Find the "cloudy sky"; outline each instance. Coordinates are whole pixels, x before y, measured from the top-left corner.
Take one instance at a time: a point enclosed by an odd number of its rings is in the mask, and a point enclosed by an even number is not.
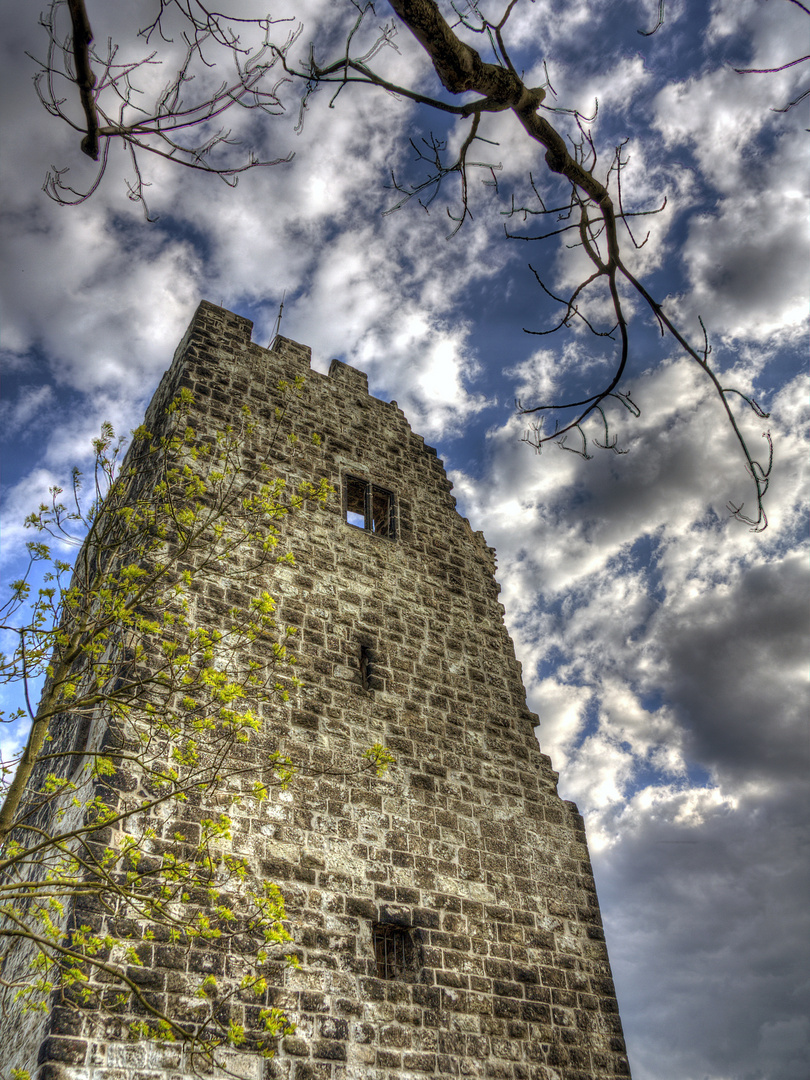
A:
[[[776,67],[806,53],[810,18],[791,0],[672,0],[655,36],[656,0],[520,0],[505,39],[530,85],[544,82],[544,61],[560,107],[598,114],[590,129],[605,168],[617,143],[628,137],[622,195],[636,209],[667,208],[636,229],[651,236],[632,263],[690,338],[699,342],[702,316],[723,381],[755,397],[771,415],[766,422],[740,407],[739,418],[756,452],[767,457],[762,431],[773,434],[776,461],[766,503],[770,526],[759,535],[727,517],[727,501],[751,503],[752,485],[708,386],[635,304],[627,384],[642,412],[635,421],[617,405],[609,418],[623,455],[595,450],[591,461],[551,446],[538,456],[522,439],[528,424],[513,407],[591,393],[610,351],[578,330],[541,338],[523,332],[553,326],[556,312],[538,288],[529,262],[553,290],[572,286],[581,258],[559,241],[525,241],[548,227],[536,217],[504,216],[511,204],[536,210],[528,175],[552,203],[556,192],[539,154],[506,113],[484,123],[475,159],[498,168],[471,177],[471,220],[449,241],[459,195],[451,177],[426,210],[414,200],[395,213],[391,173],[403,184],[425,179],[411,145],[435,137],[457,146],[464,133],[455,121],[369,88],[313,96],[298,134],[300,87],[282,86],[283,115],[262,121],[244,110],[232,116],[233,132],[267,158],[296,154],[290,163],[245,174],[236,188],[158,160],[143,162],[152,224],[126,195],[131,163],[117,150],[93,199],[73,208],[54,205],[41,190],[48,170],[67,168],[77,190],[94,180],[75,133],[42,110],[33,91],[34,56],[46,52],[35,5],[6,4],[1,74],[4,105],[2,325],[3,576],[15,573],[24,536],[17,524],[53,481],[64,480],[106,418],[122,431],[136,425],[200,297],[254,318],[256,341],[268,344],[284,294],[283,334],[310,345],[320,370],[335,356],[367,371],[375,395],[396,401],[445,460],[461,510],[497,549],[504,601],[543,747],[560,771],[560,790],[584,812],[635,1080],[804,1080],[810,1073],[810,929],[807,924],[808,585],[806,531],[807,103],[779,113],[807,84],[807,63],[773,75],[737,75],[731,67]],[[335,58],[357,11],[348,0],[301,0],[272,8],[304,26],[290,58],[304,59],[313,40],[323,60]],[[87,3],[97,41],[120,40],[125,60],[145,51],[130,36],[154,5]],[[436,94],[438,86],[407,30],[373,61],[393,81]],[[392,14],[381,0],[356,51],[368,47]],[[141,84],[146,96],[166,83],[169,72],[150,66]],[[191,93],[216,77],[201,71]]]

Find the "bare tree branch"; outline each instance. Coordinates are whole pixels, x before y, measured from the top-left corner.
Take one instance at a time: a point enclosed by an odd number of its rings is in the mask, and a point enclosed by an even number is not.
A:
[[[810,60],[810,53],[776,67],[750,68],[732,67],[737,74],[772,74],[787,70]],[[781,108],[773,108],[772,111],[778,113],[786,113],[796,106],[810,94],[810,88],[807,88]],[[810,8],[800,0],[788,0],[806,14],[810,17]]]
[[[647,244],[650,234],[637,238],[632,219],[660,214],[667,205],[665,196],[655,208],[627,208],[622,187],[627,141],[621,142],[603,168],[591,130],[592,118],[558,104],[546,70],[543,86],[528,86],[508,53],[508,24],[518,0],[508,0],[498,20],[487,18],[476,0],[453,8],[457,21],[451,27],[435,0],[390,0],[390,7],[426,54],[445,93],[435,95],[392,81],[373,66],[398,49],[396,20],[384,21],[373,34],[366,33],[366,23],[375,12],[369,0],[356,0],[340,56],[325,62],[317,58],[314,42],[305,61],[295,63],[290,51],[304,28],[284,24],[281,39],[273,40],[280,26],[270,18],[239,19],[208,8],[201,0],[159,0],[157,13],[141,32],[146,44],[185,42],[185,55],[160,97],[150,105],[137,98],[136,76],[162,61],[155,49],[136,62],[120,63],[112,43],[103,56],[96,51],[83,0],[55,0],[43,20],[50,46],[37,83],[44,107],[82,133],[83,149],[101,162],[98,174],[88,187],[70,186],[64,169],[54,169],[46,179],[46,192],[60,203],[81,202],[97,189],[109,161],[109,148],[115,139],[127,147],[131,160],[130,198],[145,205],[146,180],[141,163],[144,153],[213,174],[233,185],[244,170],[289,161],[291,154],[268,161],[251,153],[235,162],[230,152],[234,142],[230,130],[216,125],[234,104],[275,118],[284,111],[280,91],[285,82],[301,88],[297,132],[301,132],[314,96],[323,88],[330,90],[329,108],[337,107],[342,94],[359,87],[371,87],[469,123],[457,153],[450,155],[447,138],[432,135],[409,140],[426,174],[415,180],[390,179],[398,198],[386,213],[398,210],[413,199],[428,210],[445,182],[458,179],[458,208],[447,210],[452,238],[472,216],[470,169],[481,170],[482,181],[496,189],[501,162],[472,158],[485,114],[512,111],[549,172],[569,187],[560,206],[548,207],[532,174],[529,181],[538,206],[517,205],[513,194],[507,217],[548,217],[554,225],[534,236],[505,229],[508,240],[543,241],[568,234],[589,260],[590,270],[565,298],[550,290],[533,269],[540,288],[563,309],[551,329],[526,328],[527,333],[546,334],[579,324],[598,337],[616,340],[616,352],[601,387],[573,402],[523,405],[524,413],[555,412],[562,418],[551,434],[535,430],[534,445],[565,438],[592,418],[605,430],[597,444],[616,451],[602,406],[619,395],[630,355],[627,304],[622,289],[643,301],[661,329],[707,375],[733,431],[754,484],[756,511],[752,516],[735,506],[732,514],[755,528],[764,527],[763,499],[770,468],[761,468],[728,404],[729,389],[722,387],[708,360],[709,350],[698,351],[626,265],[622,243],[638,249]],[[189,97],[196,72],[227,63],[233,75],[211,92]],[[600,327],[586,313],[587,299],[601,290],[611,307],[610,326]],[[79,124],[58,87],[78,87],[83,116]],[[71,29],[59,36],[56,17],[67,2]],[[659,0],[657,24],[644,36],[655,34],[664,24],[665,0]],[[488,60],[461,35],[480,39],[492,59]],[[806,56],[777,68],[740,70],[780,71],[804,62]],[[242,40],[248,28],[261,35],[258,41]],[[790,1],[810,13],[800,0]]]
[[[277,117],[285,112],[278,93],[287,76],[282,75],[271,83],[268,77],[298,37],[299,30],[291,30],[281,45],[265,40],[258,49],[246,50],[230,27],[231,19],[190,0],[162,0],[157,17],[141,32],[147,43],[155,33],[168,42],[173,40],[165,21],[170,8],[175,7],[188,22],[183,34],[186,53],[159,97],[148,107],[139,104],[139,91],[133,80],[141,70],[161,64],[154,50],[137,61],[117,63],[117,47],[110,42],[104,56],[97,51],[84,0],[53,0],[40,21],[48,36],[48,52],[34,82],[43,107],[75,129],[83,131],[81,151],[101,165],[91,184],[76,188],[63,180],[68,170],[54,167],[47,177],[43,188],[52,199],[67,206],[83,202],[96,191],[107,169],[111,142],[118,140],[129,152],[135,178],[129,185],[129,198],[142,204],[149,219],[140,157],[150,154],[195,170],[211,173],[233,186],[244,171],[290,162],[293,152],[270,160],[250,153],[235,160],[229,150],[236,142],[228,128],[211,126],[236,106]],[[209,45],[226,50],[234,74],[210,93],[203,85],[201,94],[188,100],[199,66],[214,67],[204,56]],[[71,114],[69,100],[56,90],[61,82],[77,85],[85,121],[80,126]],[[270,19],[237,20],[261,28],[266,36],[274,22]],[[61,11],[66,7],[70,17],[70,30],[61,33],[58,28]],[[203,139],[186,139],[186,133],[203,133]]]

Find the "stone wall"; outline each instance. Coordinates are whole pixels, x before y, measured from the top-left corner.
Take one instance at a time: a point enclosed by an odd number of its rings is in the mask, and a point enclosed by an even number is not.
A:
[[[308,1080],[468,1077],[548,1080],[626,1077],[629,1073],[582,821],[573,803],[560,800],[549,759],[540,752],[493,574],[494,552],[457,512],[441,462],[395,406],[369,396],[365,374],[334,361],[328,377],[309,370],[309,349],[279,336],[270,351],[251,343],[249,321],[203,302],[161,384],[145,420],[152,427],[181,385],[194,391],[194,424],[200,431],[221,429],[245,403],[261,422],[245,453],[270,462],[290,481],[328,479],[337,491],[325,511],[305,510],[287,519],[282,530],[297,563],[249,586],[269,589],[278,600],[279,623],[296,626],[298,673],[305,686],[289,707],[266,715],[267,739],[298,764],[299,774],[287,791],[273,788],[265,804],[246,801],[234,816],[235,848],[248,856],[256,878],[276,881],[283,890],[300,970],[274,968],[265,1004],[283,1006],[298,1025],[270,1062],[239,1054],[229,1064],[244,1076]],[[68,1032],[54,1013],[40,1080],[172,1080],[188,1074],[181,1049],[126,1042],[126,1026],[90,1020]],[[140,948],[141,961],[163,1003],[184,998],[184,972],[173,955],[155,945]],[[392,493],[392,515],[374,531],[347,522],[347,476],[351,492]],[[277,434],[278,381],[299,375],[307,379],[279,433],[291,424],[299,438],[295,444]],[[381,780],[362,770],[363,750],[377,742],[390,749],[397,759]],[[211,949],[182,961],[228,978],[228,956]],[[202,596],[196,616],[211,623],[218,617],[216,600]],[[245,586],[223,580],[222,597],[231,604]],[[241,1020],[250,1028],[252,1011],[246,1005]]]

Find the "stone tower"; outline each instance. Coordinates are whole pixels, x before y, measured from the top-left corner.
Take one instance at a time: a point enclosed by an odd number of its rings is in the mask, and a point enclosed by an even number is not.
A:
[[[251,322],[204,301],[199,308],[147,412],[147,427],[183,386],[194,392],[193,423],[199,431],[220,429],[244,402],[269,429],[278,381],[307,379],[295,406],[295,425],[320,433],[320,445],[301,440],[294,454],[278,453],[271,466],[291,480],[326,478],[337,492],[323,513],[289,517],[282,527],[297,564],[252,587],[269,589],[278,601],[279,622],[297,628],[298,673],[305,686],[281,717],[276,733],[290,759],[314,767],[234,821],[234,846],[282,888],[301,969],[282,972],[267,993],[298,1025],[271,1062],[244,1054],[236,1064],[242,1077],[293,1080],[418,1080],[423,1077],[474,1077],[510,1080],[612,1080],[629,1072],[582,820],[573,804],[560,800],[549,758],[540,752],[494,578],[494,552],[456,511],[442,464],[396,406],[369,396],[366,374],[334,360],[328,377],[310,370],[309,349],[279,336],[270,351],[251,343]],[[58,1009],[37,1033],[39,1080],[180,1080],[190,1073],[178,1048],[128,1041],[93,1017],[68,1025]],[[181,997],[183,972],[159,947],[140,955],[158,993]],[[342,764],[377,742],[390,749],[397,761],[380,780],[344,770]]]

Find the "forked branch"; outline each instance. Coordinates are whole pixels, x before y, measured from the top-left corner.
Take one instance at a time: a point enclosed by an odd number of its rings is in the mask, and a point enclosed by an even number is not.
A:
[[[271,45],[268,40],[252,52],[242,47],[238,36],[230,27],[232,20],[188,0],[174,5],[162,0],[156,18],[141,32],[147,43],[156,33],[166,42],[173,41],[167,23],[169,9],[174,6],[186,21],[181,30],[185,50],[164,90],[149,104],[142,104],[142,91],[136,84],[137,75],[163,63],[154,50],[136,61],[119,62],[117,46],[109,42],[105,54],[97,51],[84,0],[53,0],[40,21],[48,37],[47,53],[35,78],[36,91],[45,109],[81,134],[81,150],[100,166],[92,180],[77,187],[65,180],[68,168],[51,168],[42,189],[55,201],[66,206],[81,203],[97,190],[107,169],[111,145],[118,141],[130,155],[134,178],[129,183],[129,198],[141,204],[148,219],[142,161],[143,155],[153,155],[194,170],[211,173],[233,186],[245,170],[289,162],[293,153],[270,159],[252,153],[236,155],[231,150],[238,142],[229,127],[219,126],[226,113],[236,107],[275,116],[284,112],[279,92],[286,76],[270,79],[279,59],[296,39],[297,31],[289,32],[285,43]],[[228,50],[231,75],[210,92],[200,76],[203,70],[215,66],[205,58],[208,46]],[[70,84],[78,87],[82,118],[76,117],[70,95]],[[246,20],[268,32],[273,19]],[[193,94],[195,77],[202,93]],[[62,28],[64,11],[69,17],[67,26]]]

